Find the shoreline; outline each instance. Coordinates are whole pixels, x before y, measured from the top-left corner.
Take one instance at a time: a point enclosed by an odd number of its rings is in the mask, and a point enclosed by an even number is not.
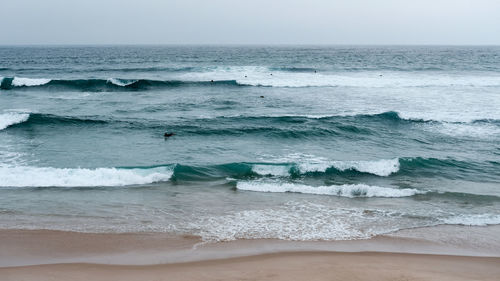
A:
[[[172,235],[165,233],[85,233],[49,230],[0,230],[0,281],[9,280],[130,280],[409,280],[493,280],[500,275],[500,249],[485,245],[481,248],[463,244],[452,235],[446,236],[457,243],[445,243],[435,240],[409,237],[419,231],[432,234],[428,238],[436,234],[468,232],[480,241],[478,233],[499,234],[500,226],[471,227],[459,226],[443,226],[427,228],[406,230],[365,240],[333,241],[288,241],[271,239],[240,240],[225,242],[203,243],[200,237]]]
[[[273,239],[242,239],[230,241],[206,242],[199,236],[154,232],[124,233],[92,233],[52,230],[0,229],[0,267],[64,263],[88,263],[126,265],[139,265],[176,263],[240,257],[245,256],[291,252],[369,252],[415,254],[491,257],[500,257],[500,236],[500,225],[484,226],[455,226],[443,225],[430,227],[407,229],[373,237],[369,239],[325,241],[296,241]]]

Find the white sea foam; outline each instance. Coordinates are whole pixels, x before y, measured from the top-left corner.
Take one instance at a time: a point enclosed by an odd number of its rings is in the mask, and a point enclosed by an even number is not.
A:
[[[333,167],[341,171],[350,170],[356,170],[360,172],[369,173],[380,176],[389,176],[390,174],[398,172],[400,166],[398,157],[394,159],[386,159],[371,161],[327,161],[316,163],[301,163],[298,168],[303,172],[324,172],[327,168]]]
[[[161,167],[145,169],[136,168],[134,169],[108,168],[87,169],[81,168],[61,168],[43,167],[18,166],[14,167],[0,167],[0,186],[5,187],[47,187],[54,186],[63,187],[96,186],[121,186],[139,184],[145,184],[169,180],[173,174],[173,169],[170,167]]]
[[[450,136],[459,137],[482,138],[487,138],[500,136],[500,127],[496,125],[492,124],[484,123],[445,123],[431,124],[423,124],[422,127],[425,130],[439,133]]]
[[[361,160],[357,161],[353,160],[340,161],[336,160],[330,160],[326,158],[312,155],[298,153],[294,153],[283,157],[271,157],[262,159],[265,161],[280,162],[287,163],[291,162],[296,163],[297,167],[301,173],[316,172],[323,172],[332,167],[340,171],[355,170],[360,172],[373,174],[379,176],[388,176],[399,171],[400,165],[398,158],[391,159],[369,160]],[[282,176],[286,175],[284,168],[279,169],[279,168],[266,165],[264,166],[254,167],[254,172],[264,175],[270,174],[273,175]],[[286,173],[291,169],[287,168]]]
[[[334,161],[333,166],[338,169],[343,171],[353,169],[362,172],[374,174],[380,176],[389,176],[390,174],[398,172],[400,167],[399,158],[393,159],[385,159],[370,161]]]
[[[107,81],[107,82],[115,85],[124,87],[132,84],[138,81],[136,80],[126,80],[114,78],[109,78]]]
[[[191,224],[191,228],[198,229],[195,234],[199,235],[206,241],[229,241],[239,239],[272,239],[295,240],[305,241],[310,240],[347,240],[359,238],[369,238],[371,234],[366,234],[350,226],[348,221],[339,218],[346,211],[340,210],[336,211],[334,216],[325,212],[319,212],[315,214],[309,211],[306,217],[303,213],[297,212],[292,212],[286,209],[248,210],[225,216],[202,218],[199,222]]]
[[[206,241],[229,241],[239,239],[276,239],[305,241],[316,240],[341,240],[364,239],[384,233],[388,233],[398,229],[396,225],[404,228],[413,226],[402,215],[390,211],[350,208],[306,202],[294,201],[270,208],[239,211],[225,215],[207,215],[199,217],[194,222],[188,222],[184,228],[189,233],[199,235]]]
[[[27,86],[37,86],[44,85],[50,82],[51,80],[52,79],[36,78],[28,78],[14,77],[14,78],[12,81],[12,86],[18,86],[16,87]]]
[[[20,123],[27,121],[30,115],[28,113],[8,112],[6,113],[0,114],[0,130],[2,130],[12,125]]]
[[[86,232],[158,232],[181,233],[201,236],[203,240],[208,242],[266,238],[290,240],[345,240],[369,238],[376,235],[397,230],[399,226],[404,228],[413,226],[402,215],[389,211],[359,208],[346,208],[329,204],[327,205],[301,201],[291,201],[271,207],[241,210],[229,210],[222,214],[204,210],[201,214],[197,208],[174,220],[164,210],[165,206],[155,208],[136,204],[132,204],[127,213],[104,212],[104,214],[94,212],[98,216],[74,216],[70,218],[62,216],[32,216],[21,214],[3,216],[0,222],[0,227],[15,229],[47,229]],[[86,204],[76,204],[82,206]]]
[[[290,166],[286,165],[265,165],[257,164],[252,166],[252,171],[260,175],[283,176],[282,177],[290,175],[289,174]]]
[[[474,214],[472,215],[468,214],[458,215],[449,217],[441,220],[446,224],[462,225],[469,226],[480,226],[493,225],[500,224],[500,215],[496,214]]]
[[[401,189],[391,188],[361,184],[349,184],[325,186],[312,186],[301,184],[278,181],[262,180],[256,180],[254,181],[241,181],[237,183],[237,189],[241,190],[261,192],[275,192],[280,193],[287,192],[311,194],[326,195],[332,195],[351,198],[356,197],[406,197],[415,195],[425,193],[416,189]]]
[[[254,86],[291,87],[368,87],[372,88],[395,87],[418,87],[441,86],[500,86],[500,76],[496,75],[476,75],[424,74],[392,72],[387,72],[380,76],[380,73],[372,72],[361,72],[353,73],[349,72],[341,73],[333,73],[323,72],[319,73],[307,72],[298,72],[276,71],[270,70],[269,68],[256,66],[234,66],[230,67],[223,67],[209,68],[202,72],[194,72],[183,74],[178,77],[182,80],[196,81],[225,80],[235,80],[240,84]]]

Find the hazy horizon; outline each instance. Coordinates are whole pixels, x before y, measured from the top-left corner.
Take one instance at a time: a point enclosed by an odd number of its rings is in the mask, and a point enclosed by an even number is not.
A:
[[[178,47],[186,46],[201,47],[205,46],[212,47],[260,47],[258,46],[267,47],[344,47],[423,47],[429,46],[430,47],[500,47],[500,43],[492,44],[381,44],[338,44],[320,43],[316,44],[310,43],[311,44],[291,43],[214,43],[25,43],[23,44],[0,44],[0,47],[49,47],[122,47],[132,46],[155,47],[160,46],[173,47],[180,46]]]
[[[198,0],[176,1],[142,0],[75,1],[49,0],[45,1],[22,0],[3,3],[0,24],[6,26],[0,39],[0,45],[445,45],[500,45],[500,2],[491,0],[426,0],[415,2],[390,0],[366,1],[356,0],[347,2],[319,0],[304,1],[294,0],[289,1],[279,0],[271,2],[261,0],[249,1],[218,0],[209,2]]]

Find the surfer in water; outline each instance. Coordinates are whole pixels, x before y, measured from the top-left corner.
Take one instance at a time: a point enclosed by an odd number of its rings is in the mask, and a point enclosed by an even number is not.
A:
[[[172,132],[172,133],[165,132],[164,134],[164,138],[168,138],[175,135],[176,134]]]

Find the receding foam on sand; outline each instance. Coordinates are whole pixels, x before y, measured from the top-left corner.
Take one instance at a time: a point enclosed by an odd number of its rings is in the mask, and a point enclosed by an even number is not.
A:
[[[256,240],[241,240],[225,243],[200,244],[199,238],[190,236],[179,236],[156,233],[100,234],[37,230],[2,230],[0,236],[0,280],[56,280],[243,280],[467,280],[495,280],[500,274],[500,255],[483,252],[486,256],[470,256],[482,252],[478,249],[467,249],[419,239],[397,237],[384,236],[366,240],[329,242],[296,242],[264,239]],[[428,230],[424,233],[455,233],[456,228]],[[498,227],[479,228],[473,233],[498,231]]]

